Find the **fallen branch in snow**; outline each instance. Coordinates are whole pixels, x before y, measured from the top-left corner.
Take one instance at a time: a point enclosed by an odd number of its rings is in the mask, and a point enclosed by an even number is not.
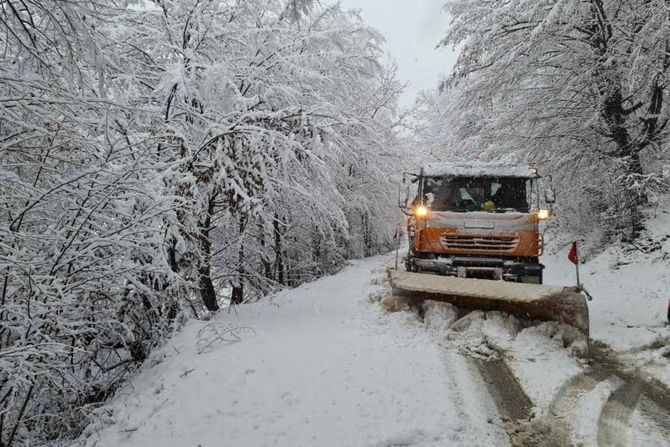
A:
[[[185,371],[178,377],[185,377],[192,372],[195,371],[195,368],[191,368],[191,369]]]
[[[250,333],[255,336],[256,334],[255,329],[248,327],[237,327],[221,323],[211,323],[198,330],[197,353],[200,354],[211,351],[217,346],[221,344],[228,344],[240,342],[244,333]]]

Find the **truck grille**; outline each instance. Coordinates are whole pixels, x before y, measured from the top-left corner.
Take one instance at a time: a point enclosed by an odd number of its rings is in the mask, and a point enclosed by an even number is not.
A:
[[[466,235],[442,235],[442,244],[448,249],[482,251],[514,251],[517,247],[519,241],[517,237],[513,236],[488,236]]]

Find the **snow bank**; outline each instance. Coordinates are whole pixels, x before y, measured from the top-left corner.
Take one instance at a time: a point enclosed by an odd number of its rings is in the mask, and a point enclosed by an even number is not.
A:
[[[619,248],[609,248],[604,253],[585,264],[580,266],[581,281],[595,299],[589,303],[592,338],[604,341],[618,350],[626,350],[650,343],[659,337],[670,336],[669,329],[665,323],[668,300],[670,296],[670,278],[667,274],[668,264],[664,262],[654,261],[645,256],[629,253],[623,253]],[[557,254],[545,256],[545,282],[551,284],[574,285],[574,265],[567,260],[568,249],[564,249]]]
[[[562,386],[573,377],[581,373],[584,369],[583,363],[573,355],[570,349],[566,349],[561,325],[553,322],[548,322],[522,330],[513,341],[509,353],[509,363],[517,378],[533,402],[540,408],[548,408]]]
[[[472,357],[488,360],[504,359],[508,363],[517,379],[530,399],[540,408],[548,408],[558,391],[564,383],[583,371],[583,367],[571,352],[570,346],[566,347],[566,334],[571,328],[556,322],[547,322],[522,329],[520,322],[513,316],[498,312],[473,311],[451,325],[449,329],[439,334],[432,330],[441,345]],[[431,323],[429,328],[445,326],[436,322],[443,315],[450,319],[451,312],[436,310],[437,306],[432,306],[426,309],[426,321]],[[451,305],[442,302],[443,307],[450,309]]]
[[[638,366],[648,364],[656,377],[670,385],[670,360],[662,355],[649,355],[653,351],[670,343],[670,327],[667,323],[667,309],[670,295],[670,204],[666,203],[658,207],[653,216],[645,222],[646,232],[635,245],[609,247],[599,255],[580,266],[581,281],[595,299],[589,303],[591,338],[603,341],[621,353],[628,353],[638,357]],[[542,261],[546,264],[545,279],[546,284],[575,285],[574,265],[567,260],[568,246],[556,253],[545,255]]]

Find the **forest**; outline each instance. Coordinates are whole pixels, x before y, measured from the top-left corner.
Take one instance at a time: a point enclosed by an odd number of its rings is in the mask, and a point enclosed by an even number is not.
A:
[[[446,159],[493,159],[522,160],[535,164],[552,179],[563,200],[558,218],[561,231],[571,236],[583,237],[597,251],[612,241],[639,242],[643,229],[644,210],[654,206],[670,189],[669,153],[670,111],[667,100],[670,77],[670,2],[659,0],[644,1],[632,0],[527,0],[451,0],[444,6],[453,19],[440,45],[460,48],[457,66],[435,91],[424,94],[417,102],[420,118],[413,133],[423,150]]]
[[[581,237],[592,254],[611,243],[631,244],[645,251],[655,248],[644,232],[644,214],[670,190],[670,156],[668,91],[670,79],[670,1],[664,0],[447,0],[443,40],[435,45],[459,49],[458,65],[432,90],[424,91],[409,110],[397,105],[404,83],[393,64],[382,62],[384,36],[366,24],[357,12],[318,0],[3,0],[0,9],[0,446],[41,445],[76,438],[97,414],[97,409],[188,320],[207,318],[223,306],[261,300],[269,294],[339,271],[349,260],[393,251],[397,226],[403,221],[395,203],[400,175],[427,160],[499,160],[536,165],[551,178],[562,201],[555,226],[566,239]]]

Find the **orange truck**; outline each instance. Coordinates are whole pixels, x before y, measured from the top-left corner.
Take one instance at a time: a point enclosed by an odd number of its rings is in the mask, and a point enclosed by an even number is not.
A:
[[[399,205],[407,217],[407,230],[409,245],[405,265],[408,272],[432,272],[437,274],[467,278],[493,279],[525,283],[542,284],[543,265],[539,262],[543,251],[543,237],[539,225],[553,214],[554,193],[550,186],[540,195],[540,177],[536,168],[499,163],[473,162],[469,163],[434,163],[425,165],[418,174],[404,174],[403,182],[411,181],[415,186],[416,197],[410,202],[410,185],[405,190],[404,199],[399,198]]]

